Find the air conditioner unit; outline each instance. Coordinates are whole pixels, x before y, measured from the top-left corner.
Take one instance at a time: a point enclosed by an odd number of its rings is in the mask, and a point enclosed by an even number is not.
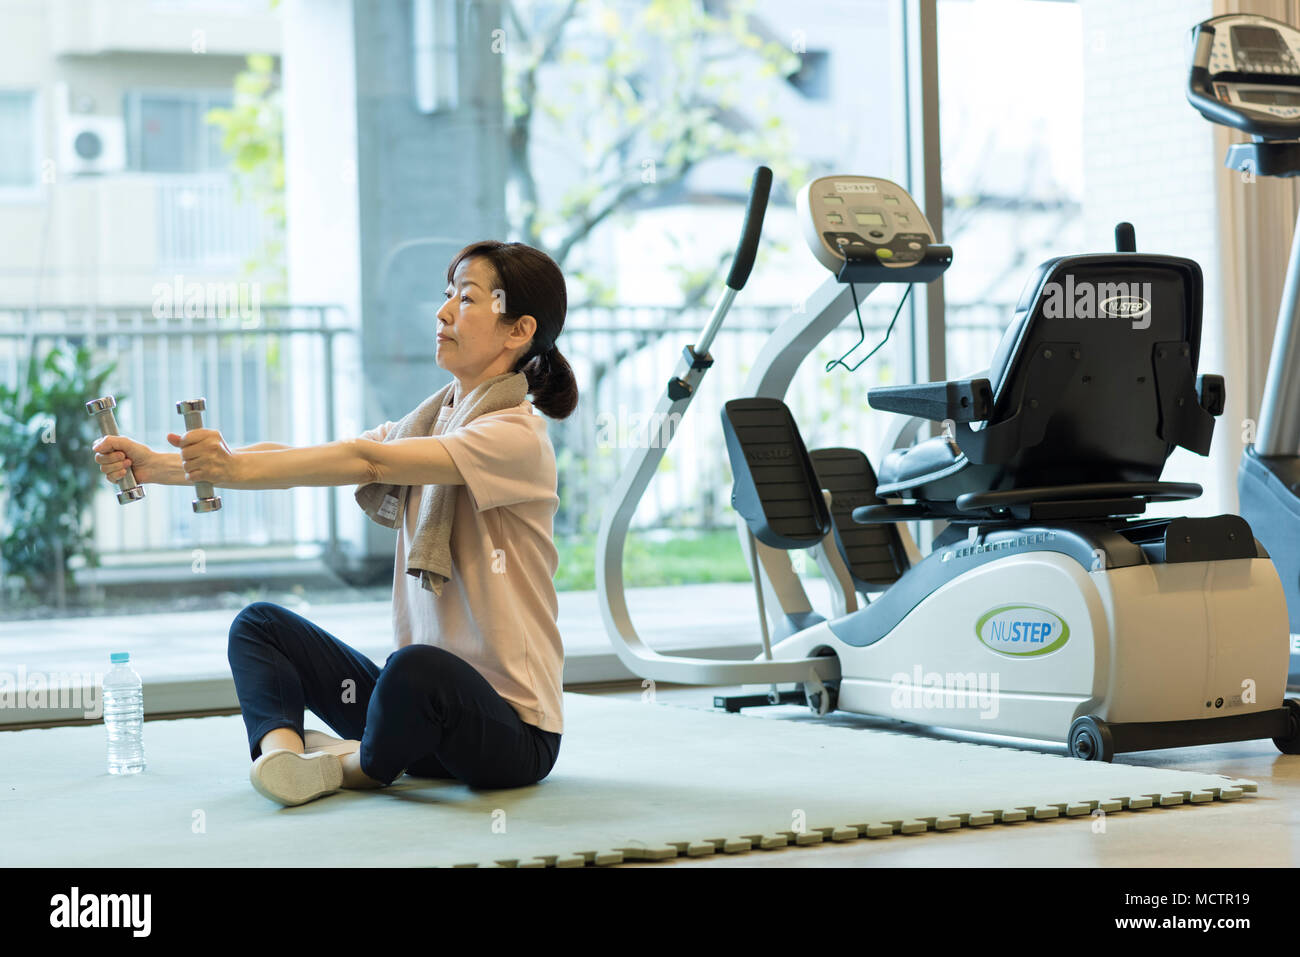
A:
[[[104,174],[124,170],[126,163],[124,120],[119,117],[88,114],[73,114],[63,117],[60,131],[58,169],[64,175]]]

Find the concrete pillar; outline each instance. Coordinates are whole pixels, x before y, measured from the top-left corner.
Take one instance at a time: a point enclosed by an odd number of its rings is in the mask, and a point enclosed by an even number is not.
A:
[[[388,420],[397,421],[451,379],[435,362],[436,311],[441,302],[448,259],[463,245],[479,238],[505,238],[506,147],[503,112],[501,55],[493,52],[493,31],[500,26],[500,3],[462,0],[285,0],[283,58],[289,290],[292,303],[338,303],[357,336],[340,338],[332,387],[337,438],[353,435]],[[348,557],[341,571],[380,575],[391,571],[395,534],[366,519],[346,486],[336,492],[340,536]],[[447,17],[435,16],[434,57],[455,56],[456,100],[435,112],[423,112],[416,90],[417,8],[433,13],[446,4]],[[289,373],[306,383],[307,373],[295,363]]]

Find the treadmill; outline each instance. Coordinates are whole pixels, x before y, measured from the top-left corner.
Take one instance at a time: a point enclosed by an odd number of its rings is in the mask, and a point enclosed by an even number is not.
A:
[[[1224,165],[1252,176],[1300,176],[1300,29],[1257,14],[1230,14],[1207,19],[1192,29],[1192,58],[1187,90],[1188,101],[1208,120],[1250,134],[1251,141],[1230,146]],[[1247,446],[1238,471],[1239,510],[1270,555],[1281,578],[1287,601],[1291,635],[1288,688],[1300,688],[1300,329],[1300,221],[1294,234],[1254,444]]]

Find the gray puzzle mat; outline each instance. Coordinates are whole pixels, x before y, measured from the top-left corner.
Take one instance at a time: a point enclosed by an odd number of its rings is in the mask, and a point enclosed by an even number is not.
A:
[[[541,784],[523,789],[475,792],[453,781],[402,778],[383,791],[341,792],[295,808],[280,808],[251,789],[244,726],[238,716],[146,722],[147,771],[127,778],[106,774],[103,726],[0,733],[4,786],[0,791],[0,864],[7,866],[413,866],[430,865],[583,866],[849,840],[1166,805],[1236,799],[1256,790],[1255,783],[1202,773],[1087,762],[1049,754],[906,735],[566,694],[566,730],[557,767]],[[326,727],[309,716],[308,727]]]

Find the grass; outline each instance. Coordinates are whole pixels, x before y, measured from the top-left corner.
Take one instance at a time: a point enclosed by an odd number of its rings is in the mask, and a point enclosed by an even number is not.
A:
[[[388,601],[391,597],[392,583],[356,589],[340,583],[323,589],[296,585],[289,589],[252,582],[243,591],[201,595],[161,594],[154,596],[102,596],[78,592],[69,596],[68,608],[57,609],[32,594],[0,594],[0,621],[108,615],[120,615],[224,609],[236,610],[255,600],[267,600],[294,608],[299,600],[315,603],[343,603],[355,601]],[[749,565],[734,527],[707,531],[663,530],[629,533],[624,556],[625,588],[729,582],[749,583]],[[557,591],[595,590],[595,534],[556,538],[560,564],[554,580]],[[816,565],[808,560],[804,576],[820,577]]]
[[[629,533],[624,555],[624,580],[627,588],[725,582],[750,582],[748,561],[735,528],[701,531],[680,530]],[[595,536],[574,536],[556,540],[560,559],[555,581],[557,590],[595,590]],[[808,562],[808,574],[816,577],[819,573],[814,563]]]

